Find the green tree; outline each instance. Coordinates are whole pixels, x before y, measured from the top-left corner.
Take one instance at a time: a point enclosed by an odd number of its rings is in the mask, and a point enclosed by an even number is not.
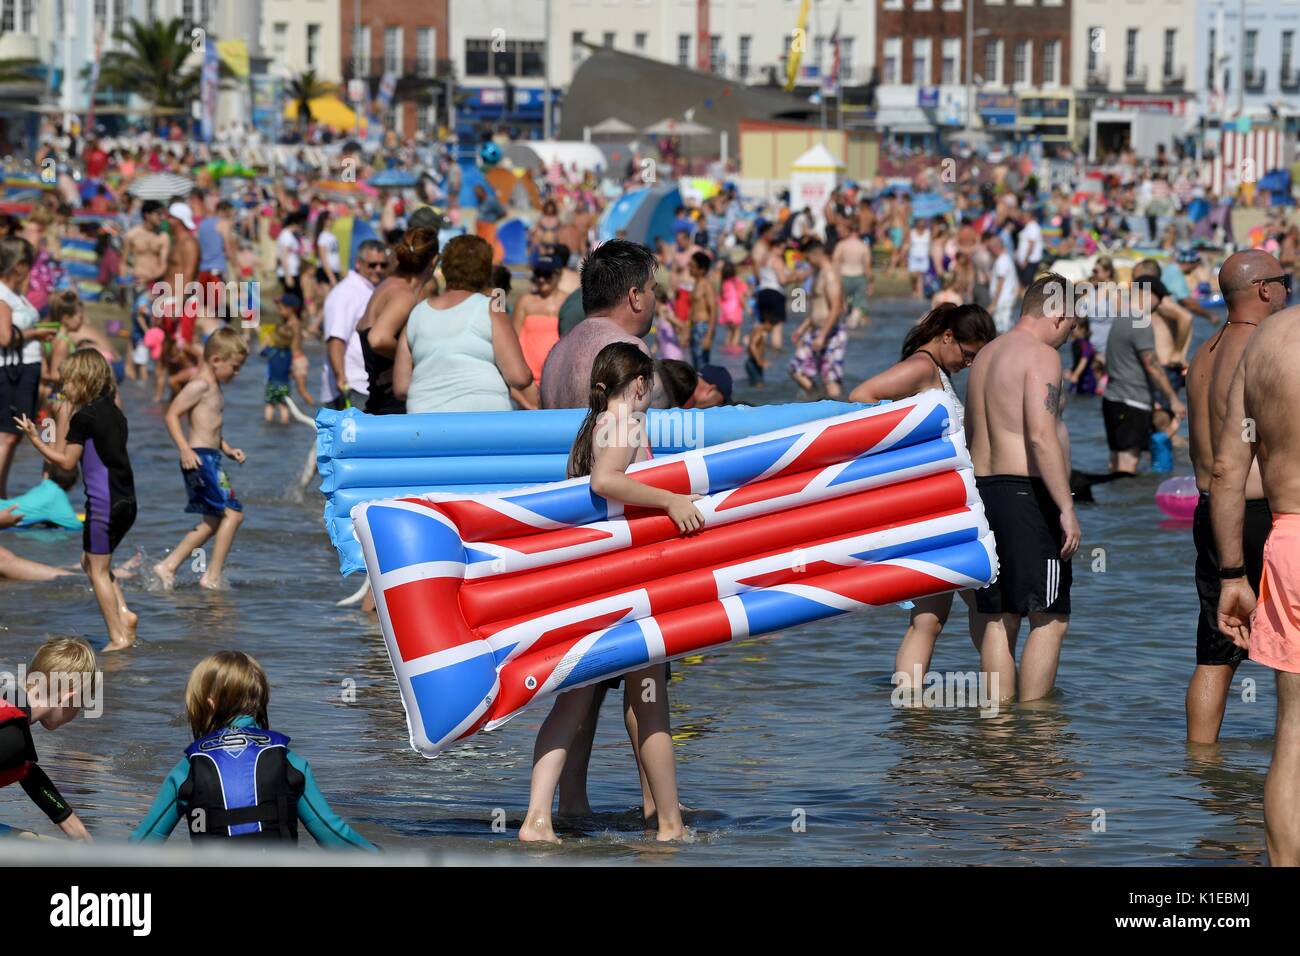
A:
[[[197,65],[186,69],[185,62],[194,52],[192,38],[181,18],[147,23],[132,18],[125,29],[115,34],[114,39],[124,48],[105,52],[101,62],[99,85],[101,89],[138,95],[157,106],[186,108],[199,93],[200,71]],[[216,42],[211,36],[204,38],[208,42]]]
[[[312,119],[310,100],[336,93],[335,85],[320,79],[315,70],[307,70],[290,80],[286,87],[286,96],[297,105],[297,122],[300,127],[305,127]]]

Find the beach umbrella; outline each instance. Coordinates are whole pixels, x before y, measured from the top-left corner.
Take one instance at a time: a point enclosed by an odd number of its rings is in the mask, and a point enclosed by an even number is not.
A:
[[[390,168],[384,170],[367,180],[367,185],[376,188],[407,188],[415,186],[419,180],[419,176],[412,172],[398,168]]]
[[[127,190],[130,195],[140,198],[164,201],[177,197],[187,196],[194,189],[194,181],[177,174],[165,172],[145,175],[134,180]]]
[[[951,212],[953,208],[952,201],[937,193],[915,193],[912,198],[912,214],[915,219],[922,219],[945,215]]]
[[[643,132],[649,135],[668,136],[694,136],[710,134],[714,132],[711,128],[686,120],[680,120],[670,117],[644,129]]]
[[[610,117],[590,127],[590,134],[595,135],[625,136],[637,133],[636,127],[615,117]]]

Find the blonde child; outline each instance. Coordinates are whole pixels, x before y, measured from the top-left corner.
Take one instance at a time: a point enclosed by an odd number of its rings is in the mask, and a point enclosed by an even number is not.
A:
[[[108,631],[107,651],[116,651],[134,644],[138,616],[129,610],[112,570],[112,555],[135,521],[137,509],[132,468],[127,449],[128,422],[117,402],[117,390],[112,369],[98,350],[87,348],[76,351],[63,362],[60,371],[64,401],[58,407],[55,443],[45,444],[34,422],[24,415],[15,421],[48,463],[69,471],[81,464],[86,497],[82,567],[89,578]]]
[[[221,651],[202,660],[192,671],[186,687],[186,711],[194,741],[166,778],[149,812],[130,837],[130,842],[165,841],[184,816],[193,841],[225,839],[297,842],[299,822],[323,847],[377,848],[335,814],[319,790],[307,761],[288,748],[289,737],[269,729],[269,680],[257,660],[240,651]]]
[[[84,825],[40,766],[31,732],[31,724],[39,723],[48,731],[54,731],[70,722],[86,707],[96,711],[100,684],[94,652],[84,640],[72,638],[53,638],[43,644],[27,668],[25,680],[16,700],[0,697],[0,787],[17,782],[37,806],[70,838],[92,842]]]
[[[223,438],[224,398],[222,387],[234,379],[248,357],[248,348],[241,334],[228,326],[214,332],[204,347],[204,363],[168,407],[165,417],[167,430],[180,453],[180,465],[188,494],[187,512],[201,515],[198,525],[184,537],[173,552],[153,567],[164,588],[172,588],[179,565],[215,535],[215,546],[198,583],[204,588],[217,589],[223,586],[222,572],[236,533],[243,519],[243,505],[238,501],[220,461],[224,453],[241,465],[247,459],[242,451],[229,445]],[[188,438],[181,423],[188,417]]]
[[[572,448],[568,468],[570,478],[590,474],[592,494],[629,506],[664,510],[684,535],[702,528],[704,519],[693,502],[701,496],[676,494],[640,483],[626,474],[628,466],[652,457],[642,422],[651,400],[654,377],[654,361],[633,344],[619,342],[605,346],[595,358],[591,374],[590,408]],[[642,779],[645,819],[657,818],[657,838],[664,842],[685,836],[678,798],[668,706],[667,665],[655,663],[625,674],[625,719]],[[560,695],[540,730],[535,747],[529,809],[518,837],[525,841],[559,842],[552,825],[552,804],[575,733],[598,705],[597,686],[586,686]]]

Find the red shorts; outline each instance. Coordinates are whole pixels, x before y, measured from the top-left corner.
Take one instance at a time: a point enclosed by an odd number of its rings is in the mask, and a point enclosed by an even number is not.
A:
[[[683,289],[678,289],[674,303],[674,309],[677,316],[680,321],[685,322],[689,321],[690,315],[691,299],[692,295],[691,291]]]

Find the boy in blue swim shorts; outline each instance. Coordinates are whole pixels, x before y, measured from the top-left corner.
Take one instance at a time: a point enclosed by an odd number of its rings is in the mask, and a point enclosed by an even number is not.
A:
[[[213,550],[201,571],[200,586],[211,589],[223,587],[222,571],[244,513],[221,463],[223,453],[241,465],[246,460],[243,451],[228,444],[222,436],[224,397],[221,388],[237,375],[248,356],[248,348],[241,334],[230,326],[214,330],[204,347],[203,362],[197,375],[188,382],[172,402],[164,416],[168,432],[180,452],[180,465],[188,497],[187,512],[201,515],[199,524],[183,538],[177,547],[153,568],[164,587],[172,587],[178,567],[215,535]],[[187,438],[181,421],[188,417],[189,433]]]

